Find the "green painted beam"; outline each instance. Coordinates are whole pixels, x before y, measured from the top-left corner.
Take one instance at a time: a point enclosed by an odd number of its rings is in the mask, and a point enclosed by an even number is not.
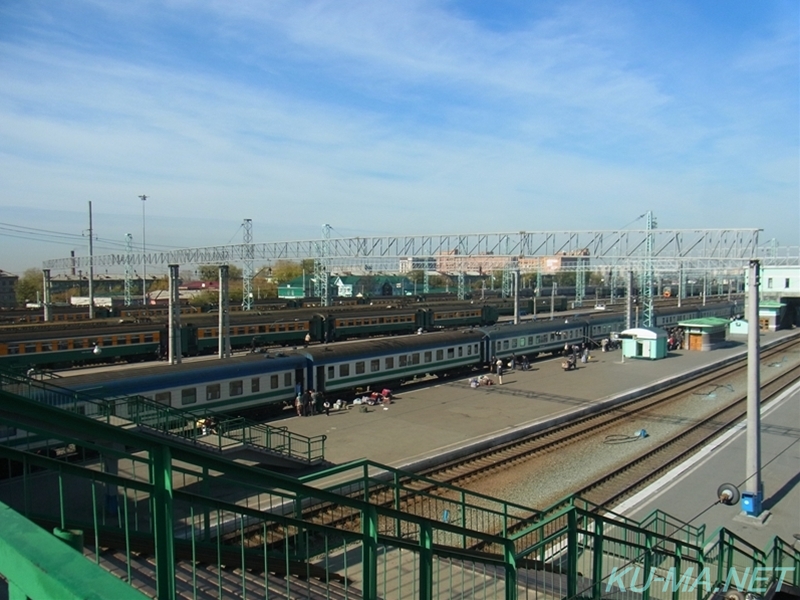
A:
[[[144,600],[145,596],[92,562],[62,541],[29,521],[4,504],[0,502],[0,572],[9,582],[15,593],[20,592],[32,600],[103,600],[112,598],[116,600]]]

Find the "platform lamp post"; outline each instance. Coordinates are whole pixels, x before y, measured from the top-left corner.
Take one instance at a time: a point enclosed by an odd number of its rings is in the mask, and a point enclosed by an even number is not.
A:
[[[142,279],[143,287],[142,291],[143,297],[143,306],[147,307],[146,277],[146,247],[145,210],[147,195],[142,194],[138,196],[142,202],[142,230],[143,234],[142,241],[142,260],[143,274]]]

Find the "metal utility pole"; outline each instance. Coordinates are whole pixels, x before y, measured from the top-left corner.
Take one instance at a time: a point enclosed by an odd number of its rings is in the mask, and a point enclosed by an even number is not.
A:
[[[330,233],[331,227],[328,223],[323,225],[323,239],[318,248],[318,257],[315,261],[315,269],[314,290],[315,296],[319,297],[322,306],[330,306],[330,292],[329,277],[328,260]]]
[[[586,270],[588,259],[584,259],[585,257],[578,253],[577,260],[575,278],[575,296],[574,307],[582,307],[585,296]]]
[[[657,227],[656,220],[651,211],[646,212],[647,220],[647,226],[645,265],[643,281],[643,327],[653,327],[655,323],[653,318],[654,314],[653,299],[654,272],[653,259],[654,237],[652,231]]]
[[[229,295],[228,291],[229,277],[229,269],[228,265],[219,265],[219,305],[218,334],[219,341],[218,350],[218,358],[229,358],[231,354],[229,317]]]
[[[520,274],[519,269],[515,269],[512,273],[513,277],[514,309],[514,323],[515,325],[519,324],[520,320],[519,299],[519,288]]]
[[[627,289],[626,312],[626,329],[630,329],[632,327],[633,299],[633,278],[634,276],[633,271],[629,271],[627,279]]]
[[[44,313],[44,321],[48,322],[52,320],[51,291],[50,269],[43,269],[43,291]]]
[[[88,201],[89,213],[89,280],[88,284],[89,302],[89,319],[94,319],[95,315],[94,304],[93,279],[94,278],[93,265],[93,236],[92,213],[92,202]]]
[[[510,298],[513,292],[512,287],[513,287],[512,276],[512,263],[507,261],[504,265],[502,276],[502,298]]]
[[[142,284],[143,304],[146,308],[147,304],[146,275],[146,232],[145,207],[148,196],[146,195],[140,195],[139,197],[142,202],[142,269],[143,267]]]
[[[126,235],[126,253],[125,260],[124,283],[124,306],[131,306],[132,302],[132,271],[131,267],[133,259],[133,241],[132,234],[128,233]]]
[[[182,357],[182,347],[180,317],[179,271],[179,265],[171,265],[169,267],[169,360],[170,364],[180,364]]]
[[[551,291],[551,297],[550,316],[550,320],[554,320],[554,306],[557,286],[557,282],[553,281]]]
[[[760,354],[758,313],[759,307],[760,263],[756,259],[749,262],[749,280],[747,320],[748,324],[747,401],[747,431],[746,438],[747,452],[745,490],[742,496],[742,509],[748,516],[759,517],[762,511],[763,490],[761,476],[760,417]]]
[[[252,310],[253,302],[252,284],[254,276],[254,250],[252,234],[252,219],[244,219],[243,226],[244,265],[243,278],[243,295],[242,308],[247,311]]]

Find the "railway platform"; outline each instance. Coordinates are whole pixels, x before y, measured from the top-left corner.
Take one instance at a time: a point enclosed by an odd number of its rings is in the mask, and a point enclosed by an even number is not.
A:
[[[210,597],[243,597],[238,588],[224,594],[221,577],[204,579],[197,557],[221,574],[223,565],[234,575],[224,585],[255,585],[249,570],[298,572],[302,579],[285,578],[274,584],[282,587],[275,597],[311,597],[310,585],[323,585],[326,598],[343,589],[342,598],[445,598],[461,584],[474,596],[481,589],[484,597],[527,598],[580,597],[590,589],[594,598],[605,597],[614,574],[646,553],[644,561],[657,560],[659,569],[682,577],[706,564],[725,574],[735,564],[730,538],[721,536],[711,548],[695,529],[685,540],[668,541],[647,523],[632,523],[589,512],[577,504],[564,506],[532,525],[529,510],[501,500],[491,504],[465,490],[452,497],[446,492],[420,514],[397,510],[342,495],[290,478],[219,458],[166,441],[162,445],[132,431],[116,430],[68,412],[51,418],[63,433],[78,430],[120,459],[116,474],[77,465],[62,465],[48,456],[28,456],[33,465],[53,473],[30,472],[37,485],[17,485],[15,490],[38,490],[16,502],[21,510],[41,509],[50,504],[50,524],[80,525],[97,547],[124,548],[127,542],[134,554],[156,555],[142,570],[147,596],[174,597],[168,588],[180,582],[194,582],[189,592],[198,597],[199,585],[208,586]],[[327,460],[341,464],[360,458],[408,469],[421,468],[444,455],[460,453],[570,416],[651,388],[665,387],[694,371],[710,369],[745,353],[745,343],[709,353],[679,352],[662,361],[623,361],[619,352],[599,353],[576,371],[564,373],[558,360],[538,361],[530,371],[507,373],[502,386],[471,389],[466,380],[455,380],[423,389],[402,389],[395,404],[363,413],[356,409],[308,418],[292,418],[282,422],[297,433],[327,434],[332,446]],[[268,508],[297,507],[318,503],[328,505],[328,516],[351,510],[363,527],[358,533],[313,521]],[[59,482],[67,474],[90,496],[112,491],[124,498],[114,517]],[[317,545],[279,556],[268,553],[267,524],[283,536],[305,530],[296,540]],[[799,563],[793,550],[777,545],[766,563],[758,549],[743,553],[744,559],[774,566]],[[258,526],[261,547],[229,547],[214,541],[225,537],[234,544],[244,523]],[[8,394],[8,409],[37,416],[40,409]],[[111,557],[125,570],[135,557],[119,549]],[[790,336],[792,332],[764,335],[763,347]],[[473,550],[476,546],[493,548],[486,556]],[[649,549],[663,542],[665,550],[654,554]],[[790,498],[791,477],[781,502]],[[52,493],[45,493],[44,478],[49,478]]]
[[[589,363],[579,363],[577,371],[564,372],[558,359],[537,360],[529,371],[514,370],[503,377],[503,385],[471,389],[466,378],[419,389],[400,390],[398,399],[386,411],[377,405],[365,413],[354,409],[308,418],[292,418],[288,428],[304,435],[327,434],[326,459],[337,464],[364,458],[403,470],[416,471],[459,456],[571,419],[604,403],[612,403],[681,381],[691,374],[706,371],[746,355],[746,339],[727,348],[709,352],[675,351],[662,361],[622,359],[620,351],[593,353]],[[716,503],[716,490],[721,483],[732,483],[743,489],[745,466],[745,434],[743,424],[667,475],[613,510],[639,521],[658,508],[681,521],[704,526],[708,534],[723,527],[761,549],[777,534],[800,545],[800,386],[762,410],[762,475],[765,489],[764,502],[771,515],[762,525],[753,519],[742,518],[740,507]],[[762,338],[762,350],[796,333],[796,331],[766,333]]]

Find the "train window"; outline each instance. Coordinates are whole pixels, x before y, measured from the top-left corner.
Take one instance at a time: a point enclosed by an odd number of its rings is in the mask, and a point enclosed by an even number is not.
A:
[[[66,350],[69,348],[69,344],[68,340],[59,340],[58,343],[58,350]]]
[[[478,351],[479,345],[477,344],[478,343],[474,344],[474,350],[473,350],[475,355],[479,354],[479,349]]]
[[[511,348],[517,348],[518,343],[517,338],[513,338],[511,341]]]
[[[431,363],[432,361],[432,351],[425,351],[424,354],[424,363]]]
[[[197,402],[196,392],[196,388],[181,389],[181,405],[193,404]]]
[[[455,358],[455,349],[453,348],[448,348],[447,351],[447,357],[448,359],[452,359]]]
[[[229,382],[229,396],[233,397],[234,396],[239,396],[243,394],[243,380],[233,381]]]
[[[359,361],[355,363],[355,373],[357,374],[361,374],[365,373],[365,361]]]
[[[469,345],[467,347],[467,355],[470,356],[472,355],[472,347],[473,346]]]
[[[436,360],[438,361],[442,361],[444,358],[444,351],[441,349],[440,349],[436,351]]]
[[[110,346],[114,345],[114,340],[112,337],[102,338],[102,345],[105,346]]]
[[[380,369],[380,359],[372,359],[370,362],[370,372],[378,372]]]
[[[221,384],[212,384],[207,386],[206,387],[206,401],[218,400],[221,396]]]
[[[460,346],[458,348],[458,357],[462,357],[463,355],[463,348],[464,347]]]
[[[394,358],[392,357],[387,357],[385,360],[385,369],[389,370],[394,368]]]
[[[24,346],[25,353],[35,353],[36,351],[36,344],[34,343],[29,343]]]
[[[508,350],[509,348],[509,341],[507,340],[503,340],[503,348],[504,350]]]
[[[258,378],[252,378],[251,381],[251,393],[255,393],[260,391],[260,379]]]
[[[284,387],[291,387],[292,385],[292,374],[290,373],[284,373]]]
[[[335,370],[334,366],[330,365],[327,368],[327,379],[330,380],[335,378]]]
[[[527,339],[527,344],[530,346],[532,346],[534,342],[533,341],[533,336],[529,336]]]
[[[171,405],[171,391],[165,392],[157,392],[155,395],[155,402],[166,405]]]
[[[420,355],[419,353],[415,353],[411,355],[411,359],[412,365],[418,365],[420,362]]]
[[[787,289],[791,288],[790,287],[790,278],[785,278],[784,288]]]
[[[9,438],[15,436],[17,432],[16,428],[4,425],[0,425],[0,438]]]
[[[144,343],[154,342],[153,334],[144,334]]]
[[[398,359],[398,364],[400,368],[403,368],[407,366],[408,362],[408,357],[405,355],[401,355]]]
[[[350,365],[348,364],[342,364],[340,365],[339,366],[339,376],[341,377],[345,377],[349,376],[350,369]]]
[[[270,389],[277,389],[279,386],[279,378],[277,374],[275,374],[270,376]]]

